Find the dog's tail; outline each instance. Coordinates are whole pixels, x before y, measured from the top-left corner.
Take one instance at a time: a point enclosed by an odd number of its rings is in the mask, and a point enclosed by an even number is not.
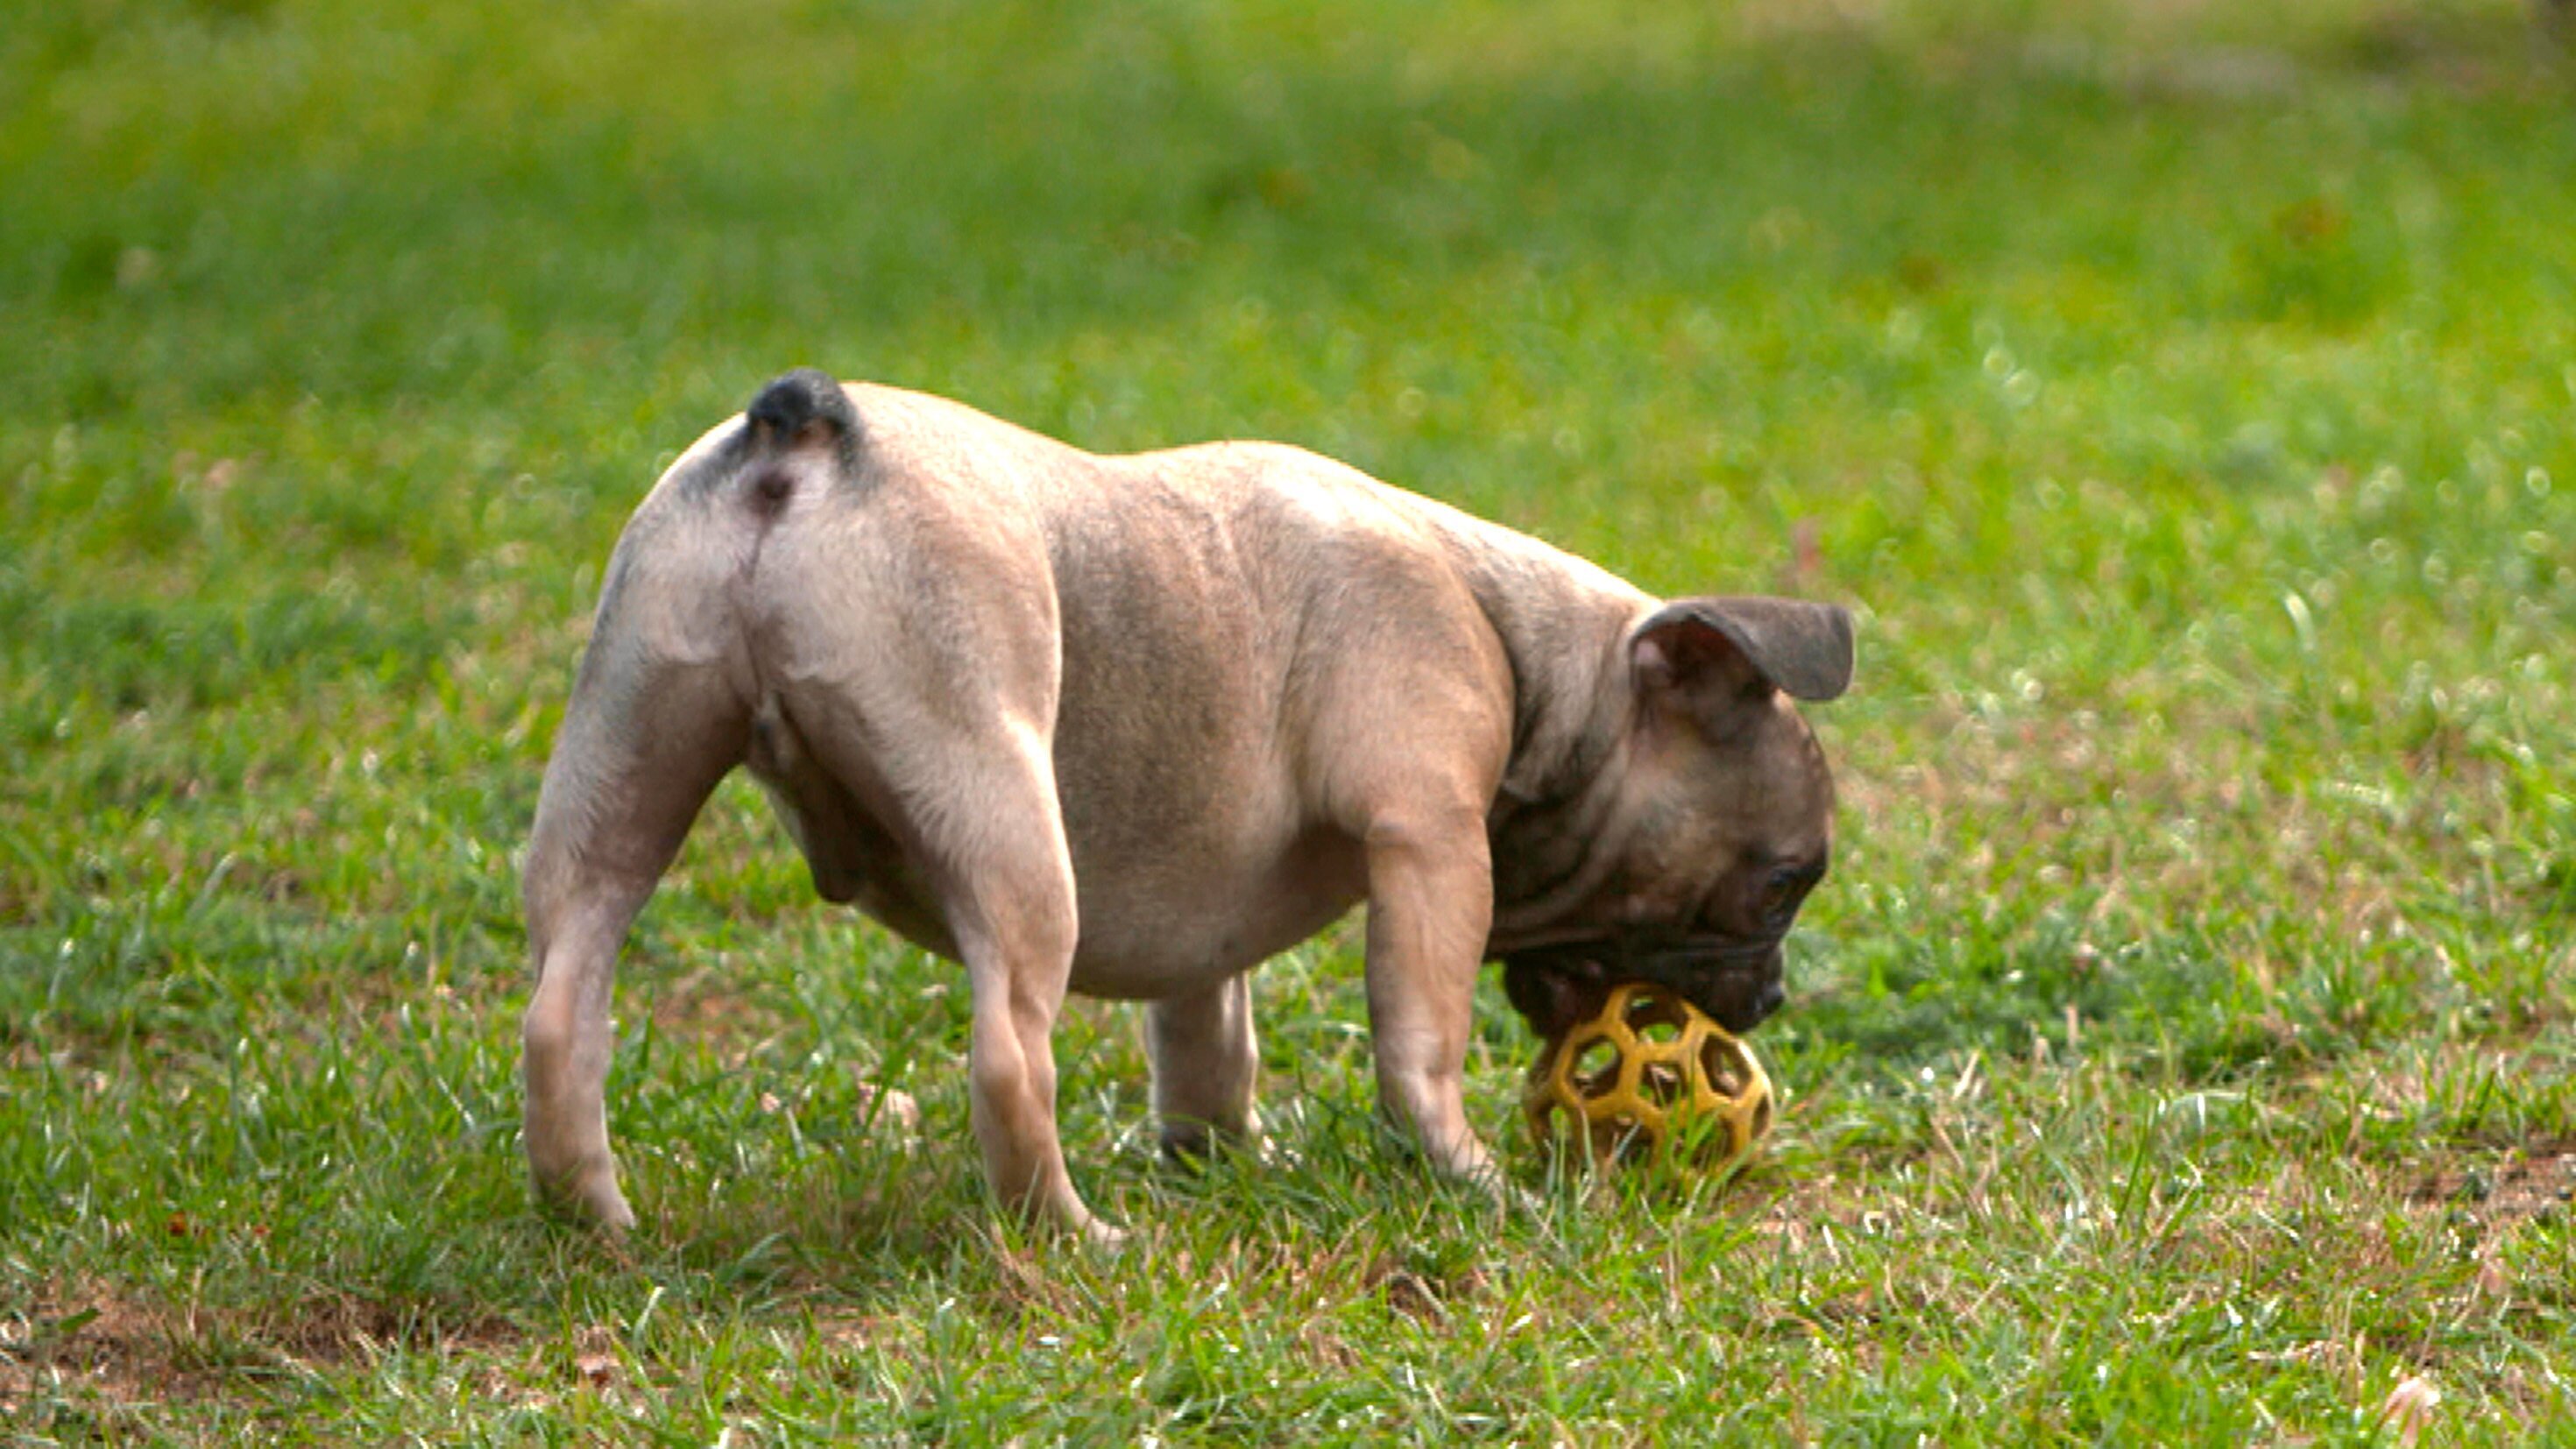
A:
[[[770,381],[745,408],[745,441],[756,463],[745,471],[751,485],[747,496],[766,510],[776,510],[795,493],[800,471],[794,464],[821,455],[836,479],[847,480],[856,475],[862,430],[860,417],[843,387],[830,375],[814,368],[797,368]]]

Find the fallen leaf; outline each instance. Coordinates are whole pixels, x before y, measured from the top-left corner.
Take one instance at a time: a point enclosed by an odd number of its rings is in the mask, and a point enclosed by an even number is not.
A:
[[[907,1093],[862,1081],[857,1086],[857,1119],[863,1126],[892,1139],[897,1146],[907,1150],[916,1144],[920,1128],[921,1114],[916,1100]]]
[[[2429,1378],[2420,1375],[2408,1377],[2396,1385],[2382,1402],[2376,1421],[2391,1428],[2401,1444],[2412,1445],[2441,1398],[2440,1392]]]

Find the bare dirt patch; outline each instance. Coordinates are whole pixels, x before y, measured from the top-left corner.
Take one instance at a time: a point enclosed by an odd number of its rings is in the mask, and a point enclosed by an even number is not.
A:
[[[2576,1139],[2549,1137],[2511,1150],[2497,1163],[2448,1166],[2424,1178],[2409,1195],[2413,1202],[2465,1211],[2489,1234],[2566,1210],[2576,1199]]]
[[[0,1320],[0,1415],[17,1420],[34,1404],[47,1399],[122,1404],[193,1400],[209,1390],[205,1376],[184,1371],[172,1354],[172,1319],[164,1310],[101,1290],[44,1295]]]
[[[497,1351],[521,1340],[521,1333],[494,1316],[453,1324],[434,1309],[322,1292],[252,1310],[164,1305],[104,1287],[43,1291],[24,1308],[0,1318],[0,1415],[17,1417],[46,1402],[117,1408],[204,1401],[238,1389],[241,1375],[304,1371],[364,1359],[395,1345]]]

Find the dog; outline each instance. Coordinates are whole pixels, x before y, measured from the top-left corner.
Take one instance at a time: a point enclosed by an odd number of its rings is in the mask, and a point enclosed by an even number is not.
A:
[[[621,533],[540,793],[523,878],[536,981],[523,1021],[524,1145],[540,1198],[614,1231],[632,1226],[604,1123],[612,970],[624,937],[717,782],[747,766],[801,850],[816,889],[963,967],[971,989],[970,1118],[991,1190],[1011,1210],[1101,1240],[1120,1235],[1076,1194],[1057,1135],[1051,1030],[1067,991],[1143,1001],[1161,1143],[1180,1157],[1257,1134],[1251,969],[1366,902],[1365,988],[1380,1109],[1440,1172],[1497,1186],[1495,1163],[1466,1120],[1461,1086],[1479,970],[1500,960],[1508,1000],[1544,1036],[1591,1015],[1617,980],[1660,980],[1739,1033],[1782,1005],[1781,940],[1829,862],[1834,794],[1826,759],[1793,702],[1837,698],[1855,667],[1852,618],[1833,605],[1750,596],[1655,599],[1588,562],[1293,446],[1232,441],[1115,458],[1078,451],[946,399],[799,370],[778,378],[668,468]]]

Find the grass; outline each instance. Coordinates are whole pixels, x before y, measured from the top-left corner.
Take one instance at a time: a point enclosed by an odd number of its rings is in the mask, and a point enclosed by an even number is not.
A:
[[[15,1441],[1301,1441],[2366,1442],[2409,1438],[2400,1384],[2438,1389],[2421,1431],[2448,1443],[2567,1439],[2576,1362],[2576,783],[2576,143],[2567,60],[2509,0],[1667,6],[874,0],[514,7],[282,0],[0,6],[0,1435]],[[965,1150],[959,973],[817,902],[752,791],[720,793],[626,958],[611,1117],[645,1229],[619,1250],[534,1215],[516,1149],[515,1016],[527,983],[513,867],[608,545],[657,467],[770,374],[800,361],[940,391],[1103,450],[1235,435],[1295,440],[1574,547],[1659,590],[1793,590],[1863,610],[1862,686],[1817,715],[1844,782],[1843,847],[1793,946],[1793,1008],[1756,1038],[1787,1106],[1763,1160],[1735,1181],[1552,1182],[1515,1146],[1540,1210],[1501,1218],[1430,1182],[1373,1128],[1354,933],[1345,925],[1258,978],[1276,1159],[1175,1178],[1154,1167],[1133,1017],[1083,1006],[1061,1032],[1067,1138],[1084,1191],[1143,1240],[1100,1260],[998,1224]],[[1489,985],[1469,1101],[1499,1142],[1531,1044]],[[918,1141],[873,1103],[917,1097]]]

